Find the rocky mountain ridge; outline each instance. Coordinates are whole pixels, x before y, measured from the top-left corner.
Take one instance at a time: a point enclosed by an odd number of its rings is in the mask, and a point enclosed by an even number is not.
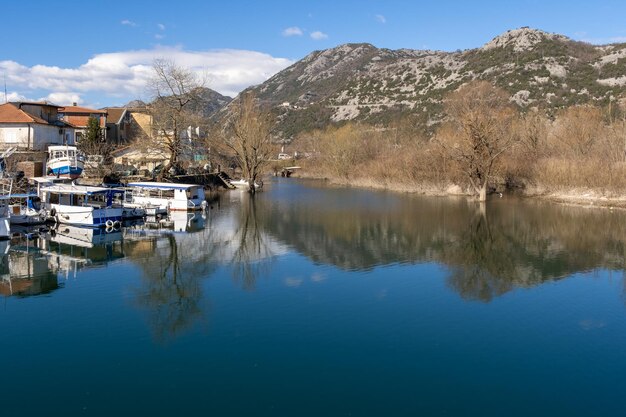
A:
[[[286,137],[292,137],[300,132],[350,120],[386,125],[398,118],[409,116],[415,123],[427,129],[440,123],[443,118],[443,97],[466,82],[476,79],[487,80],[506,90],[514,103],[522,109],[536,107],[552,112],[571,105],[588,103],[606,106],[609,102],[626,100],[626,43],[599,46],[573,40],[564,36],[524,27],[503,33],[479,48],[452,52],[402,49],[394,50],[379,48],[367,43],[341,45],[334,48],[314,52],[257,86],[251,88],[263,103],[276,111],[280,129]]]

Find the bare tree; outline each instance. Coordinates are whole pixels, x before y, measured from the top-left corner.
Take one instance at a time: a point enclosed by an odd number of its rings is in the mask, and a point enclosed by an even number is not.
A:
[[[497,163],[502,155],[506,151],[514,144],[517,139],[513,132],[512,125],[517,113],[511,106],[506,92],[484,81],[473,81],[465,85],[448,95],[445,101],[445,109],[450,120],[447,127],[440,130],[439,141],[443,145],[449,156],[455,160],[470,182],[480,201],[486,201],[488,184],[497,168]]]
[[[162,59],[156,59],[153,64],[154,75],[149,84],[149,89],[153,100],[148,107],[153,119],[154,140],[150,141],[151,146],[163,149],[169,156],[169,161],[162,172],[166,173],[171,169],[181,171],[181,157],[191,146],[190,138],[187,134],[189,127],[195,128],[202,123],[201,108],[203,100],[201,95],[204,84],[190,69],[178,66],[174,62]]]
[[[262,174],[264,169],[270,161],[274,148],[271,141],[271,131],[272,123],[270,114],[261,111],[253,94],[249,92],[243,94],[233,105],[233,111],[232,116],[222,130],[222,143],[234,156],[242,171],[243,178],[249,181],[251,193],[255,192],[255,183]]]

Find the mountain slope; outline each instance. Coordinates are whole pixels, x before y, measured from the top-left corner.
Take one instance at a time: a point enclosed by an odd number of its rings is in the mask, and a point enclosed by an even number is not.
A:
[[[450,52],[402,49],[398,50],[380,49],[368,44],[348,44],[321,51],[316,51],[252,89],[262,102],[272,107],[278,116],[280,129],[287,138],[308,129],[324,127],[330,123],[354,120],[383,124],[408,115],[425,128],[436,125],[443,119],[442,100],[446,93],[473,79],[485,79],[505,89],[518,106],[544,108],[550,111],[575,104],[590,103],[604,106],[610,101],[626,97],[626,44],[598,46],[572,40],[564,36],[525,27],[506,32],[479,48],[463,51]]]

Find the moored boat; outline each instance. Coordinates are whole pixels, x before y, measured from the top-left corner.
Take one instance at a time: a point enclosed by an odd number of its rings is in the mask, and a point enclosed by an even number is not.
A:
[[[41,224],[46,221],[46,212],[42,207],[40,198],[35,194],[11,194],[9,208],[9,219],[11,224],[22,225],[30,225]]]
[[[112,227],[119,224],[122,220],[122,207],[114,204],[115,195],[124,191],[109,188],[69,184],[57,184],[40,188],[40,196],[46,207],[48,216],[53,220],[60,223],[91,227]]]
[[[73,179],[77,178],[82,174],[84,166],[84,155],[74,146],[64,145],[48,146],[48,156],[46,164],[46,174],[49,176],[60,177],[64,177]]]
[[[131,199],[129,203],[144,207],[150,206],[158,212],[153,213],[146,210],[148,215],[153,215],[170,210],[177,211],[200,210],[206,206],[204,191],[202,185],[155,182],[133,182],[126,185],[131,189]]]

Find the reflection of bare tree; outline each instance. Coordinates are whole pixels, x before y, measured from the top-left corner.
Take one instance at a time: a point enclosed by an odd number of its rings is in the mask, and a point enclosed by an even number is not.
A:
[[[476,299],[487,301],[510,290],[513,286],[512,279],[506,279],[513,275],[517,266],[514,262],[514,258],[508,256],[507,249],[511,245],[505,235],[498,233],[492,234],[486,211],[485,203],[481,203],[479,209],[472,219],[466,233],[460,237],[454,262],[456,266],[452,267],[452,273],[449,279],[449,284],[465,298]]]
[[[253,195],[242,195],[240,218],[237,231],[233,240],[235,247],[234,255],[232,259],[233,268],[232,268],[234,280],[244,289],[250,290],[255,288],[257,277],[268,274],[273,253],[270,245],[267,241],[268,237],[262,230],[258,216],[257,207],[257,196]]]
[[[189,328],[197,321],[205,317],[202,304],[203,296],[201,282],[212,274],[215,268],[214,254],[206,234],[211,232],[209,228],[200,233],[190,234],[170,234],[159,238],[133,242],[135,247],[129,249],[144,271],[144,286],[138,291],[137,304],[147,309],[150,317],[150,321],[156,338],[161,341],[174,338]]]

